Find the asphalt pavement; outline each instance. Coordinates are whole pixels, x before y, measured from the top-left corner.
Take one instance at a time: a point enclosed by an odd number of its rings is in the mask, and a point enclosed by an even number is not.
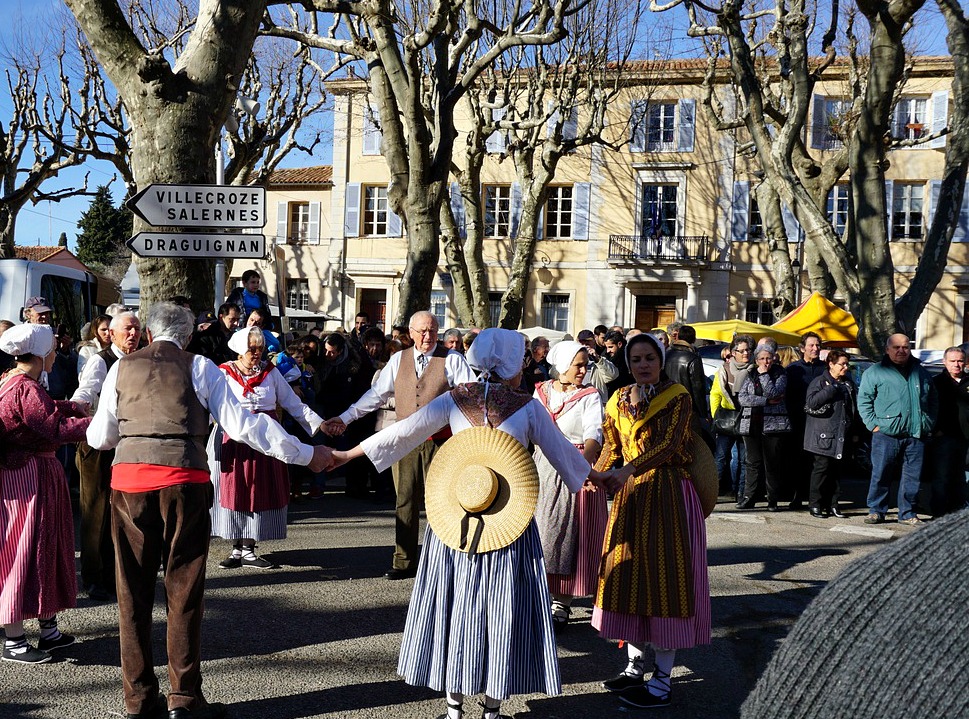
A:
[[[444,700],[432,691],[405,685],[395,672],[400,640],[413,580],[389,581],[383,578],[392,554],[394,515],[392,506],[347,497],[335,486],[321,500],[291,505],[289,538],[264,544],[259,551],[280,566],[271,570],[222,570],[217,565],[228,549],[225,540],[213,540],[208,566],[203,643],[204,690],[209,701],[228,702],[232,719],[302,719],[312,717],[344,717],[350,719],[439,717]],[[624,709],[600,684],[623,668],[625,652],[597,635],[590,625],[590,600],[578,600],[570,627],[558,638],[563,695],[514,697],[503,705],[504,714],[551,719],[602,719],[635,715],[721,719],[737,718],[742,703],[777,646],[812,598],[849,563],[916,529],[891,523],[874,527],[863,525],[865,481],[845,481],[842,507],[849,519],[814,519],[805,512],[739,511],[724,497],[707,524],[713,623],[713,644],[677,653],[671,708],[644,712]],[[0,662],[0,719],[46,719],[123,717],[116,605],[79,598],[77,608],[59,615],[61,630],[78,636],[78,644],[61,651],[56,662],[32,667]],[[154,644],[156,672],[165,691],[164,603],[159,583]],[[466,717],[480,717],[476,703],[466,699]],[[27,636],[36,641],[37,622],[27,622]]]

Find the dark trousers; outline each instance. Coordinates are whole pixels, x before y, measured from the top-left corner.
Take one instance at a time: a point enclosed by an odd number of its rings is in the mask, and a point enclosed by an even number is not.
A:
[[[81,577],[83,586],[97,585],[113,591],[115,570],[114,547],[111,536],[110,503],[110,490],[111,466],[114,456],[114,450],[99,451],[92,448],[84,441],[77,444],[76,463],[80,478],[80,543]]]
[[[928,482],[931,488],[930,513],[936,517],[963,509],[966,505],[966,467],[967,441],[961,437],[940,436],[932,438],[928,446],[927,465],[923,473],[923,483]]]
[[[715,462],[717,467],[719,482],[719,494],[723,495],[732,493],[736,497],[742,497],[744,492],[745,464],[744,466],[745,455],[744,442],[742,437],[724,434],[716,434]],[[737,456],[736,468],[734,465],[732,456],[735,449]]]
[[[867,501],[870,512],[884,517],[889,508],[889,494],[894,467],[901,464],[901,472],[897,500],[898,518],[902,520],[917,516],[915,507],[919,491],[921,474],[925,451],[925,441],[915,438],[896,438],[880,432],[873,432],[871,443],[871,456],[872,470]]]
[[[813,509],[829,509],[837,506],[840,494],[840,478],[842,470],[842,461],[830,456],[812,454],[813,462],[810,485],[809,506]]]
[[[427,440],[392,466],[396,494],[396,544],[392,567],[399,569],[412,569],[418,561],[419,527],[420,513],[424,503],[424,485],[427,471],[440,443],[433,440]]]
[[[116,578],[122,670],[126,711],[130,713],[145,712],[154,706],[159,690],[157,678],[154,673],[151,643],[152,618],[157,570],[164,563],[164,580],[167,597],[167,644],[170,690],[168,698],[169,709],[185,708],[192,709],[204,701],[201,689],[201,629],[205,575],[210,533],[210,509],[213,498],[213,486],[207,482],[203,484],[182,484],[160,490],[140,493],[112,492],[112,534],[116,549]]]
[[[785,438],[783,434],[760,434],[744,436],[746,470],[744,496],[755,502],[765,493],[768,503],[777,503],[782,490],[782,477],[785,470],[783,452]]]

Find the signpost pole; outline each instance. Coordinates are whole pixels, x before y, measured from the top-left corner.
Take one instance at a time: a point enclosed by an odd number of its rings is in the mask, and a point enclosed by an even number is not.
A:
[[[215,264],[214,311],[217,315],[219,307],[225,298],[226,274],[226,267],[224,259],[217,259]],[[218,135],[215,152],[216,172],[216,185],[224,185],[224,157],[222,145],[222,132],[220,131]]]

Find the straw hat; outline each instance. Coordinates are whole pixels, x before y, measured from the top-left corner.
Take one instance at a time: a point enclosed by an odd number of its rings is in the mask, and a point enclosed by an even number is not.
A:
[[[509,545],[523,534],[534,514],[538,495],[538,473],[534,462],[527,449],[508,433],[486,427],[475,427],[457,433],[436,452],[426,478],[425,503],[427,520],[438,538],[448,547],[471,554],[492,551]]]
[[[688,449],[694,458],[692,462],[686,469],[690,475],[702,507],[704,517],[708,517],[712,514],[717,502],[719,483],[718,474],[714,457],[708,446],[696,432],[691,432],[691,437]]]

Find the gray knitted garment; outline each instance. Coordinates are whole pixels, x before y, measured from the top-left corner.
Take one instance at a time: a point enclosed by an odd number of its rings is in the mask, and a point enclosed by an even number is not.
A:
[[[814,599],[778,649],[741,710],[742,719],[869,719],[924,719],[969,717],[969,509],[936,521],[850,565]]]

